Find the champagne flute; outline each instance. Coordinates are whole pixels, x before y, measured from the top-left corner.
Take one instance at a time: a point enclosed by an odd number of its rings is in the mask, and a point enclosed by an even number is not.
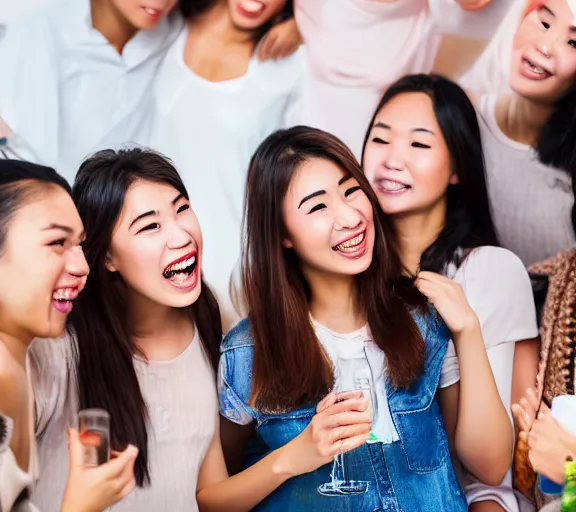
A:
[[[79,427],[79,437],[84,449],[84,464],[87,466],[97,466],[106,463],[110,458],[110,416],[108,412],[102,409],[84,409],[78,413]]]
[[[362,358],[354,359],[347,359],[339,358],[335,364],[336,384],[333,390],[338,393],[361,391],[368,403],[368,407],[364,413],[373,421],[373,410],[374,412],[370,383],[370,379],[361,376],[367,365],[367,360]],[[330,481],[322,484],[318,488],[319,494],[326,496],[334,496],[350,494],[363,494],[368,490],[369,482],[357,480],[350,480],[346,478],[346,470],[344,460],[344,454],[337,454],[334,458]],[[352,379],[352,385],[350,385],[350,379]]]

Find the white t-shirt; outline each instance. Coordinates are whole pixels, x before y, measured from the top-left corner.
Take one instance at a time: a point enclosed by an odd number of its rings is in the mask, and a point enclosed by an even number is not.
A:
[[[500,396],[511,419],[511,393],[515,342],[535,338],[538,334],[535,308],[530,280],[522,261],[510,251],[502,248],[485,246],[473,250],[457,270],[453,264],[449,267],[446,274],[461,286],[469,304],[479,318],[488,356]],[[476,481],[469,476],[464,477],[464,488],[469,503],[490,499],[496,501],[508,512],[518,512],[518,505],[512,487],[511,471],[508,472],[504,481],[499,487],[487,486]]]
[[[207,281],[217,295],[225,327],[230,328],[242,318],[233,308],[230,296],[230,283],[233,270],[240,256],[245,183],[250,159],[257,148],[266,137],[278,129],[291,126],[298,110],[304,64],[303,48],[284,60],[261,62],[254,55],[246,74],[236,79],[219,82],[211,82],[197,75],[187,67],[184,61],[184,49],[188,34],[185,29],[170,50],[160,70],[155,93],[155,119],[151,142],[152,147],[168,156],[174,163],[184,182],[190,197],[192,207],[198,217],[204,238],[203,274]]]
[[[11,144],[22,158],[54,167],[72,183],[82,160],[96,150],[120,146],[126,143],[147,144],[150,131],[152,87],[161,60],[181,28],[183,21],[175,14],[161,20],[154,30],[138,32],[126,45],[121,55],[92,25],[89,0],[61,0],[28,18],[10,25],[5,36],[0,43],[0,115],[15,134]]]
[[[480,98],[478,113],[486,167],[488,191],[495,225],[501,244],[519,256],[526,266],[553,256],[576,245],[576,240],[571,221],[571,212],[574,202],[571,179],[568,173],[542,164],[532,148],[509,139],[500,129],[495,119],[496,95],[485,95]]]
[[[374,408],[374,419],[372,431],[381,443],[391,443],[400,439],[392,420],[385,391],[385,382],[386,378],[384,353],[373,341],[367,326],[351,333],[341,334],[330,330],[318,322],[312,319],[316,335],[333,364],[336,379],[334,389],[342,391],[369,387],[375,393],[372,397]],[[441,372],[439,387],[446,388],[458,382],[460,377],[458,361],[453,343],[450,341]],[[245,411],[237,411],[238,417],[235,421],[241,424],[250,424],[254,419]],[[219,374],[219,387],[224,385],[222,378],[222,368]]]

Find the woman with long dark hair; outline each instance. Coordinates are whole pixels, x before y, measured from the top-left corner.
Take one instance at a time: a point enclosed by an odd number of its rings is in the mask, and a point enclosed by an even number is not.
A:
[[[58,341],[42,339],[34,345],[34,358],[47,362],[38,366],[37,385],[39,396],[58,401],[56,406],[45,413],[40,402],[41,450],[48,471],[35,490],[35,499],[53,511],[62,491],[66,466],[64,428],[70,415],[79,409],[95,407],[109,411],[111,419],[111,446],[117,448],[131,443],[140,449],[135,466],[137,489],[116,510],[188,512],[202,506],[202,510],[247,511],[288,476],[274,472],[276,468],[295,459],[303,470],[326,459],[316,452],[334,445],[327,442],[334,425],[323,425],[323,433],[313,438],[309,433],[280,453],[274,454],[253,471],[228,480],[220,443],[215,378],[222,333],[217,304],[209,288],[204,284],[201,272],[204,255],[202,235],[182,180],[170,162],[157,153],[137,149],[121,151],[104,150],[87,159],[79,170],[72,194],[86,229],[85,254],[91,266],[91,277],[69,321],[68,332],[73,354],[60,353]],[[357,412],[349,447],[337,443],[333,449],[350,449],[366,439],[361,427],[369,428],[362,414]],[[349,411],[350,404],[338,404],[319,415],[318,423],[334,421],[334,412]]]
[[[502,400],[509,415],[512,400],[516,402],[526,388],[533,385],[537,369],[538,347],[535,307],[528,275],[520,259],[508,250],[499,247],[490,212],[480,133],[475,111],[465,92],[457,85],[443,77],[431,75],[413,75],[402,78],[388,89],[381,100],[366,134],[363,153],[363,169],[377,196],[382,210],[391,217],[404,274],[418,278],[424,271],[442,274],[460,284],[468,302],[479,318],[488,357],[478,354],[482,361],[490,361],[495,380],[478,385],[469,396],[462,389],[461,400],[486,404]],[[495,510],[518,511],[509,473],[498,488],[485,485],[474,478],[465,480],[465,490],[472,510]],[[475,423],[476,447],[487,450],[509,433],[494,429],[493,417],[483,415],[479,406]],[[469,372],[476,372],[463,357],[457,344],[462,378]],[[482,480],[481,476],[463,461],[470,471]]]
[[[0,320],[0,510],[7,512],[14,510],[37,511],[29,499],[40,470],[36,447],[34,399],[30,385],[32,366],[27,359],[27,352],[35,337],[59,336],[64,331],[66,319],[84,286],[89,269],[81,249],[85,230],[70,196],[70,189],[66,181],[52,169],[26,162],[0,159]],[[55,507],[63,512],[102,511],[130,492],[133,487],[133,466],[137,451],[131,446],[113,461],[96,468],[84,468],[82,444],[75,430],[69,430],[69,440],[71,465],[66,494],[60,509],[61,496]],[[37,501],[42,510],[44,504]],[[48,362],[40,359],[39,364]]]
[[[231,470],[244,462],[249,466],[292,439],[308,426],[319,402],[331,389],[369,389],[373,408],[372,432],[368,443],[344,456],[345,475],[329,465],[289,480],[255,509],[285,511],[324,510],[466,510],[466,502],[456,480],[450,457],[450,446],[455,446],[457,455],[486,481],[494,483],[503,479],[512,453],[512,430],[500,400],[469,400],[479,386],[497,397],[476,317],[456,285],[430,272],[421,274],[416,286],[430,298],[452,332],[464,370],[460,384],[454,347],[442,321],[418,291],[400,278],[401,263],[393,248],[392,226],[379,207],[375,194],[350,151],[336,137],[312,128],[300,127],[275,133],[264,141],[252,159],[247,182],[243,279],[250,315],[225,337],[220,365],[220,402],[224,447]],[[494,437],[488,446],[478,444],[474,422],[480,420]]]
[[[264,35],[269,29],[292,15],[292,0],[180,0],[179,7],[187,26],[169,52],[158,76],[156,91],[156,113],[151,146],[172,158],[181,174],[202,227],[209,258],[205,261],[204,270],[219,303],[225,332],[240,320],[242,306],[233,304],[229,292],[230,276],[240,256],[241,225],[246,172],[251,156],[263,139],[279,128],[291,125],[297,109],[304,69],[303,50],[285,58],[263,62],[258,57],[258,49]]]

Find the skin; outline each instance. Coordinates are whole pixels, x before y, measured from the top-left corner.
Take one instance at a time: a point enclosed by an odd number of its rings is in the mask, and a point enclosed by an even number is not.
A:
[[[126,44],[140,30],[154,30],[162,18],[171,12],[178,0],[91,0],[91,11],[93,27],[101,33],[117,50],[121,55]]]
[[[469,471],[487,485],[499,485],[510,465],[512,452],[512,427],[498,393],[487,356],[479,321],[467,302],[460,286],[444,276],[428,272],[419,272],[420,260],[423,252],[437,237],[444,225],[446,214],[446,189],[452,184],[458,184],[458,176],[452,170],[450,155],[434,113],[431,99],[423,93],[406,93],[397,96],[384,106],[377,115],[364,154],[364,171],[376,193],[382,209],[392,217],[398,235],[401,260],[407,272],[412,275],[417,275],[416,286],[434,305],[452,333],[460,367],[461,378],[460,383],[440,391],[440,401],[446,427],[456,454]],[[399,183],[410,187],[399,191],[390,191],[392,185]],[[476,392],[482,388],[482,395]]]
[[[268,0],[257,3],[265,7],[256,16],[247,16],[242,9],[245,3],[253,0],[220,0],[206,13],[188,21],[188,37],[184,52],[184,60],[187,66],[197,75],[207,80],[215,82],[231,80],[245,75],[256,47],[255,42],[255,31],[278,15],[284,7],[286,0]],[[292,37],[293,26],[288,26],[280,30],[285,30],[285,37]],[[283,47],[284,43],[270,42],[266,44]]]

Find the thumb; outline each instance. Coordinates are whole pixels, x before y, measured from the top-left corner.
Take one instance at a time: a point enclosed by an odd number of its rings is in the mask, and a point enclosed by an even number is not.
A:
[[[68,428],[68,436],[69,454],[70,468],[82,467],[84,464],[84,451],[83,446],[80,440],[78,431],[72,428]]]

